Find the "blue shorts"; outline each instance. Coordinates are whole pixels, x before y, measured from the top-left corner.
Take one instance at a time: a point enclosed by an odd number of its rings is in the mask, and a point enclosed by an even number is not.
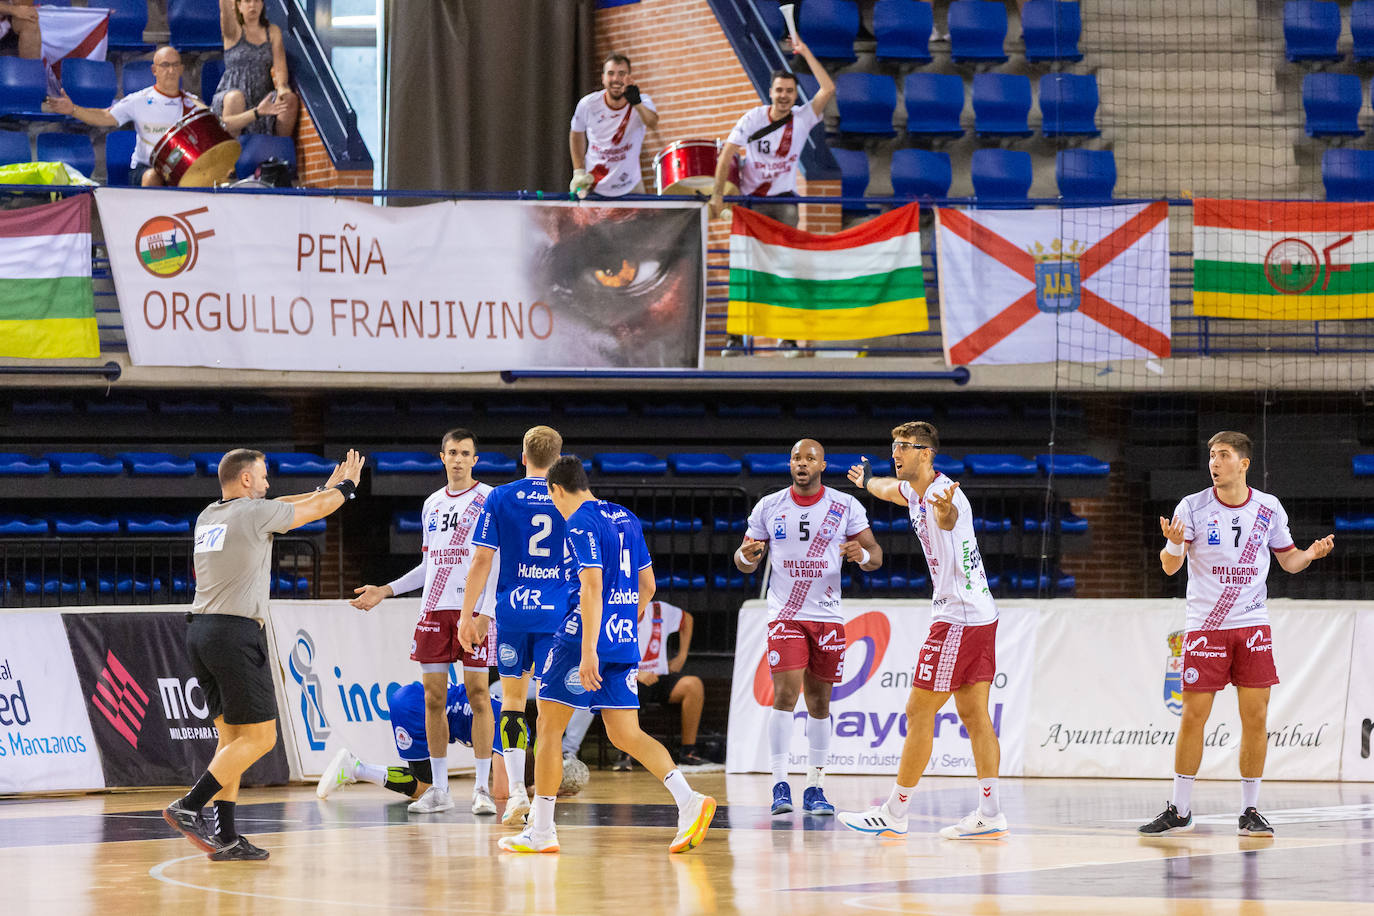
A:
[[[431,756],[427,739],[422,687],[416,683],[403,687],[394,693],[391,699],[391,722],[394,740],[398,755],[404,761],[417,761],[427,759]],[[450,742],[471,746],[471,716],[464,716],[461,721],[449,716]],[[499,755],[503,753],[499,726],[493,733],[493,752]],[[499,723],[501,710],[499,701],[493,696],[490,701],[495,721]]]
[[[536,677],[538,664],[552,647],[556,638],[550,633],[522,631],[510,626],[500,626],[498,630],[498,644],[496,650],[496,659],[499,676],[504,677],[520,677],[527,671],[535,670]]]
[[[540,700],[548,700],[579,709],[639,709],[638,692],[638,662],[626,663],[601,663],[599,670],[602,680],[601,689],[589,692],[581,684],[578,673],[581,660],[581,645],[555,639],[555,646],[546,654],[540,675],[541,681],[538,696]]]

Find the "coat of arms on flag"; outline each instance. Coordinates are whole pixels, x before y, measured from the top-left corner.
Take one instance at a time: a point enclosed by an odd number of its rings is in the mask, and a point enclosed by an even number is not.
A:
[[[992,211],[937,209],[937,250],[942,334],[947,362],[952,365],[1050,362],[1058,360],[1084,362],[1169,356],[1170,334],[1167,203],[1150,204],[1046,210]]]

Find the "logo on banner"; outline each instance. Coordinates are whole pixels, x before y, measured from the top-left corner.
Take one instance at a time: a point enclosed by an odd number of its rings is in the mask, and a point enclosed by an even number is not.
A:
[[[135,247],[138,261],[147,272],[158,278],[172,278],[195,267],[199,252],[198,241],[215,235],[214,229],[196,233],[190,222],[190,216],[208,212],[206,206],[168,216],[156,216],[145,222],[135,235]]]
[[[1183,648],[1186,631],[1180,630],[1169,633],[1166,640],[1170,653],[1166,659],[1163,696],[1165,706],[1171,713],[1181,716],[1182,709],[1183,661]]]
[[[111,650],[107,655],[106,663],[98,677],[95,690],[91,697],[91,702],[107,720],[133,747],[137,748],[139,735],[141,731],[149,702],[149,697]]]
[[[1080,242],[1074,241],[1065,246],[1060,238],[1052,241],[1048,252],[1038,241],[1027,249],[1033,258],[1036,288],[1036,301],[1039,311],[1047,313],[1077,312],[1080,304],[1080,267],[1079,260],[1086,249]]]
[[[312,669],[316,653],[315,643],[309,632],[302,628],[298,630],[288,661],[289,671],[301,690],[299,709],[306,731],[308,744],[312,750],[323,751],[326,746],[326,741],[331,731],[324,709],[324,691],[322,682]]]
[[[880,612],[869,612],[859,616],[845,624],[845,655],[841,663],[841,672],[847,667],[853,669],[849,654],[861,647],[864,653],[863,662],[857,666],[857,672],[850,678],[834,686],[830,701],[837,702],[851,696],[867,683],[879,669],[890,642],[891,626],[885,615]],[[772,707],[774,695],[769,665],[778,663],[778,652],[765,650],[756,668],[753,689],[755,699],[761,706]]]

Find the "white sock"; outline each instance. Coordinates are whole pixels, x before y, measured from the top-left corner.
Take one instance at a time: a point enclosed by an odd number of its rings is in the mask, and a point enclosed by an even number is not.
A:
[[[788,751],[793,728],[793,716],[792,711],[773,709],[768,720],[768,736],[770,752],[770,763],[774,783],[786,781],[788,769]]]
[[[483,789],[489,791],[490,777],[492,762],[491,757],[485,758],[475,758],[475,784],[474,789]]]
[[[886,804],[889,813],[897,817],[905,817],[908,811],[911,797],[914,793],[915,786],[906,787],[895,783]]]
[[[670,791],[680,811],[689,804],[694,793],[687,781],[679,769],[674,769],[664,778],[664,785]]]
[[[387,778],[387,769],[383,766],[367,764],[359,761],[355,769],[354,777],[359,780],[380,786],[384,786]]]
[[[812,783],[810,772],[808,776],[808,785],[819,785],[819,773],[827,765],[832,732],[832,723],[829,717],[822,719],[808,716],[806,728],[808,740],[808,761],[810,769],[816,771],[816,781]]]
[[[1242,815],[1246,809],[1253,807],[1257,808],[1261,782],[1261,778],[1241,778],[1241,792],[1242,796],[1241,809]]]
[[[437,758],[433,757],[429,758],[431,765],[433,777],[433,785],[444,791],[448,790],[447,756]]]
[[[1191,811],[1191,795],[1195,777],[1176,773],[1174,777],[1172,802],[1180,817],[1187,817]]]
[[[812,766],[808,766],[807,773],[807,788],[819,788],[823,786],[823,779],[824,773],[822,767]]]
[[[504,754],[504,760],[508,776],[508,782],[513,795],[517,787],[524,788],[526,750],[517,748],[507,748]]]
[[[979,779],[980,795],[979,813],[987,817],[993,817],[1000,814],[1000,801],[998,785],[998,778]]]
[[[556,796],[542,796],[536,795],[532,801],[529,817],[529,826],[533,832],[542,833],[547,833],[554,828],[554,815]]]

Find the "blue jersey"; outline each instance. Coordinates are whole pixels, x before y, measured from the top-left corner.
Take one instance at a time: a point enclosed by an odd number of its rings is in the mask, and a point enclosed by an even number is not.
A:
[[[580,609],[580,571],[589,568],[602,569],[602,616],[597,651],[600,662],[637,663],[640,657],[637,630],[639,595],[639,572],[652,564],[639,520],[623,506],[604,501],[588,501],[580,506],[568,520],[565,565],[568,594],[568,612],[557,634],[559,639],[580,644],[582,629]]]
[[[473,544],[500,550],[500,562],[496,587],[495,610],[498,632],[504,627],[514,631],[550,634],[560,625],[566,611],[565,591],[561,586],[565,530],[565,521],[552,503],[545,478],[528,477],[498,487],[488,494],[472,538]]]
[[[424,692],[421,682],[413,682],[395,691],[389,700],[389,711],[394,732],[398,729],[398,749],[404,753],[409,747],[401,748],[400,743],[412,742],[416,745],[427,744]],[[449,684],[446,698],[446,716],[448,721],[449,743],[458,743],[468,747],[472,747],[472,710],[464,686]],[[493,712],[498,720],[500,715],[500,700],[492,697]],[[500,753],[498,729],[494,742],[496,751]]]

